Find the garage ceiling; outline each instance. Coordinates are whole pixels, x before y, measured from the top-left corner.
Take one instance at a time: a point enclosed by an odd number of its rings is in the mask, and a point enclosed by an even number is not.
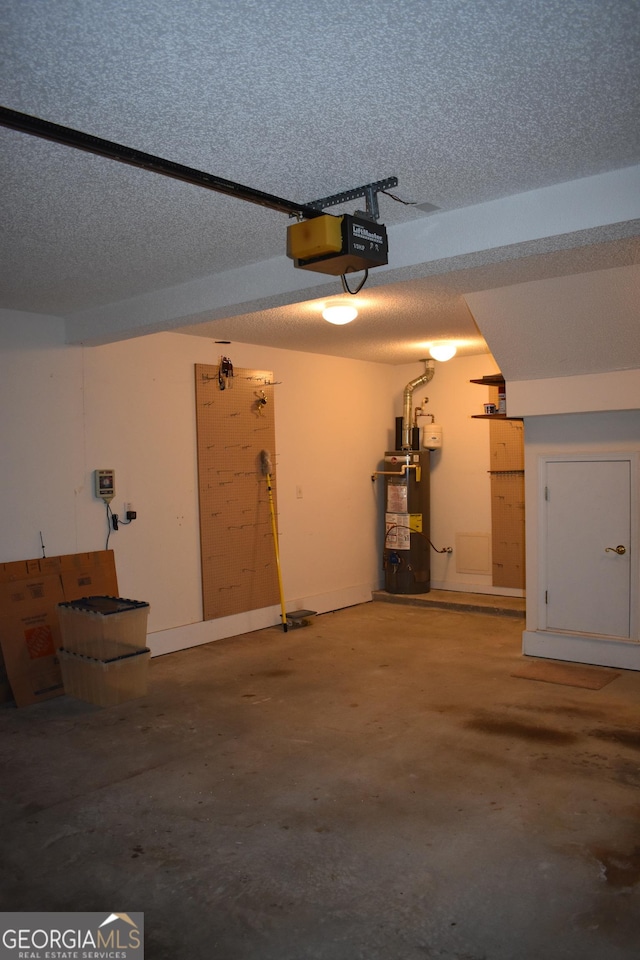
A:
[[[462,353],[487,351],[481,318],[470,310],[471,294],[516,285],[562,281],[565,312],[573,276],[624,268],[633,289],[638,289],[638,164],[640,160],[640,14],[636,0],[361,0],[320,0],[308,5],[290,0],[105,0],[97,5],[58,0],[53,4],[6,0],[2,6],[0,65],[4,105],[302,203],[389,176],[399,177],[395,194],[411,205],[380,196],[381,218],[390,232],[390,266],[376,269],[357,298],[361,316],[348,328],[332,328],[319,317],[319,304],[342,297],[336,278],[298,272],[284,256],[287,216],[7,129],[0,130],[4,227],[0,250],[0,308],[64,318],[69,342],[97,343],[171,328],[215,339],[232,339],[399,364],[424,356],[424,343],[447,336],[458,340]],[[552,309],[539,318],[543,335],[559,327]],[[639,366],[638,346],[624,352],[626,365]],[[583,316],[582,337],[602,318]],[[621,363],[604,356],[598,361],[605,370]],[[502,344],[488,343],[499,362]],[[491,312],[491,297],[482,296],[482,309]],[[635,328],[625,315],[621,335]],[[616,309],[628,310],[626,294]]]

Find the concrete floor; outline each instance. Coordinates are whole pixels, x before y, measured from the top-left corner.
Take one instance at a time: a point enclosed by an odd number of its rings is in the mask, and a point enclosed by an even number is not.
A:
[[[640,673],[626,672],[598,691],[516,678],[523,623],[515,617],[376,602],[317,617],[310,626],[284,633],[277,627],[156,659],[151,664],[148,697],[104,710],[64,696],[30,708],[0,707],[2,737],[0,910],[144,911],[148,960],[624,960],[640,953]]]

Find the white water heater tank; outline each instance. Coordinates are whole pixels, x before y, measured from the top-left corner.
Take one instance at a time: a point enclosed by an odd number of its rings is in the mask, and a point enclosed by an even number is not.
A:
[[[418,424],[421,428],[421,444],[424,449],[434,450],[442,448],[442,429],[441,425],[430,422],[428,417],[422,418],[418,417]]]

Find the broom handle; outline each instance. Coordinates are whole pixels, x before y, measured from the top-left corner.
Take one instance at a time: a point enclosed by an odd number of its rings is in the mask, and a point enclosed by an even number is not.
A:
[[[272,490],[270,473],[266,473],[267,486],[270,509],[270,513],[275,553],[281,610],[281,616],[283,627],[283,631],[287,633],[287,622],[283,586],[281,572],[277,529]]]

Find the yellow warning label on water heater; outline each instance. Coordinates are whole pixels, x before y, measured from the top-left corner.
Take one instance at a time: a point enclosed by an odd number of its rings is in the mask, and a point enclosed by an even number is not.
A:
[[[422,514],[409,514],[409,526],[410,530],[420,533],[422,532]]]

